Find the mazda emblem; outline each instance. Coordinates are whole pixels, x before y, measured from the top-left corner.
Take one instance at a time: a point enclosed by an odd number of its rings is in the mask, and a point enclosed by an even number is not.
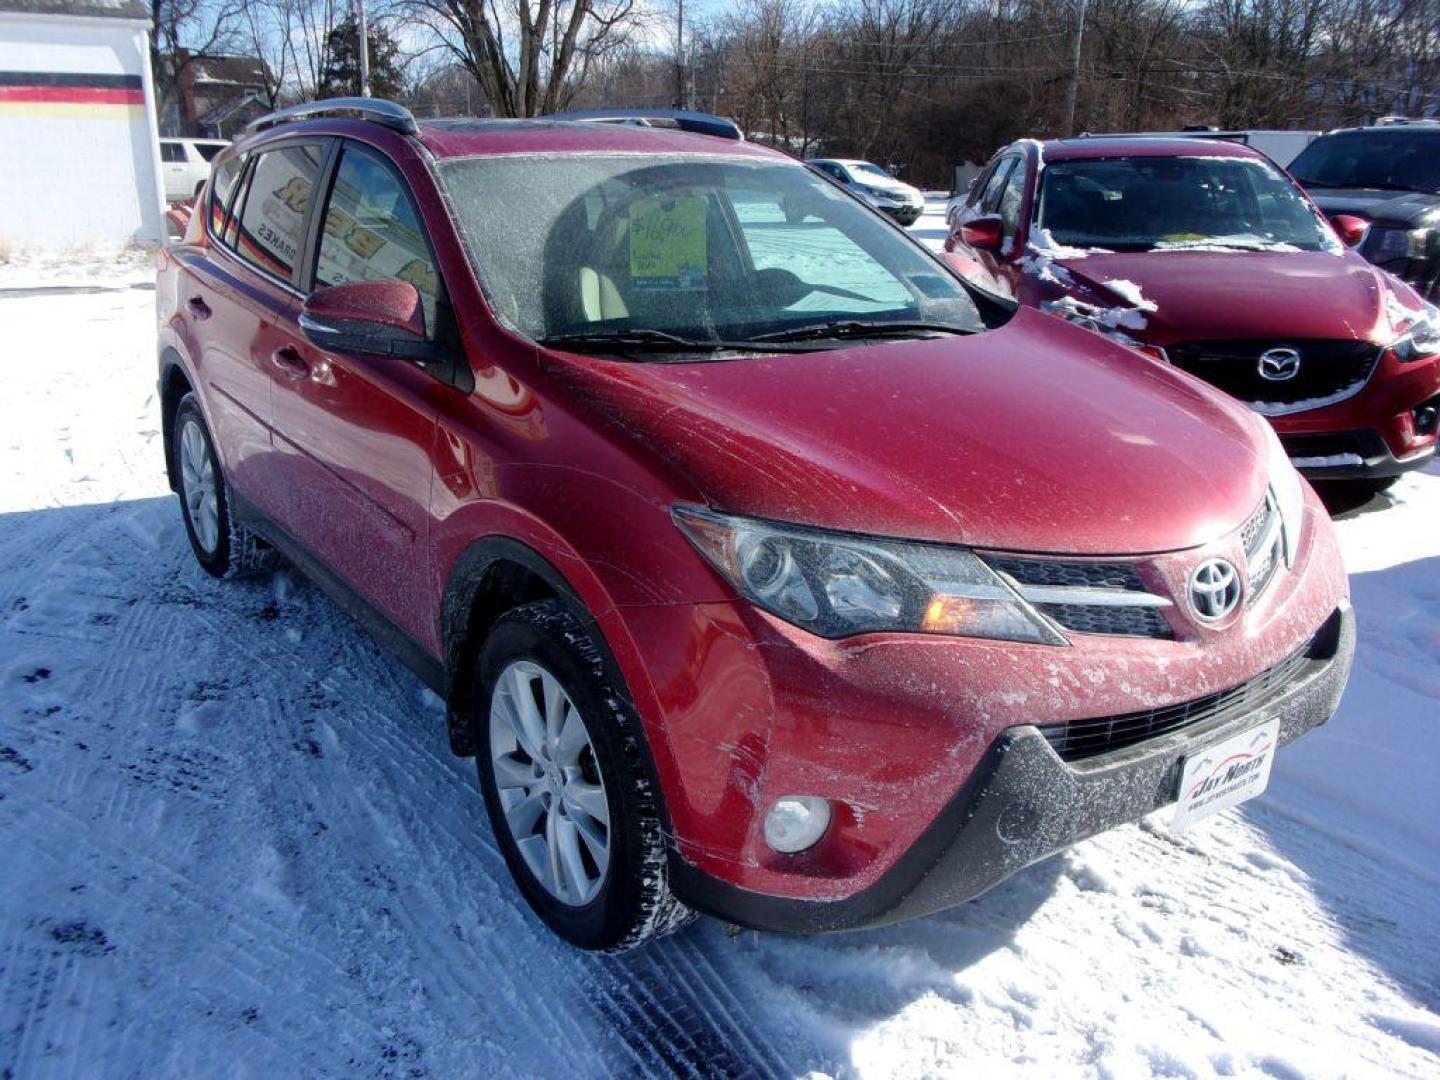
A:
[[[1301,355],[1298,350],[1290,347],[1278,347],[1263,352],[1259,359],[1258,373],[1263,379],[1275,382],[1291,380],[1299,374]]]
[[[1219,621],[1235,609],[1241,597],[1241,585],[1239,576],[1234,566],[1223,558],[1211,558],[1201,563],[1191,574],[1188,585],[1190,606],[1198,619],[1208,622]]]

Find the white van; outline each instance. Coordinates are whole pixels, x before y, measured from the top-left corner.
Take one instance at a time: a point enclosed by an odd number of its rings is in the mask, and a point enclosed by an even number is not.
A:
[[[161,138],[159,142],[166,203],[187,200],[197,195],[201,186],[209,176],[211,159],[229,143],[224,140],[179,138]]]

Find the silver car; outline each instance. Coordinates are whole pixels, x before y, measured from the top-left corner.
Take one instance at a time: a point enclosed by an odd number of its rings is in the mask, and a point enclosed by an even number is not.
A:
[[[924,198],[920,190],[899,180],[876,164],[857,159],[811,159],[807,164],[844,185],[856,194],[906,227],[912,224],[923,214]]]

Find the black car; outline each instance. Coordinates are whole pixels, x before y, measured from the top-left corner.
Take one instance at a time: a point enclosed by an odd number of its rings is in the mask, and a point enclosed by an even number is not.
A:
[[[1372,222],[1359,250],[1366,258],[1411,284],[1430,301],[1440,298],[1440,120],[1379,125],[1333,132],[1317,138],[1290,164],[1290,171],[1328,215],[1351,214]]]

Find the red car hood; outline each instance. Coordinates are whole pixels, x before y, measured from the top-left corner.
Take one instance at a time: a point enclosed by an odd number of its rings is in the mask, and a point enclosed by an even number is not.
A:
[[[1207,542],[1241,523],[1259,502],[1267,481],[1260,423],[1243,408],[1180,372],[1054,318],[1021,308],[1004,328],[970,337],[897,342],[859,348],[705,363],[616,363],[584,358],[558,360],[551,372],[571,386],[573,400],[650,447],[688,477],[712,506],[727,511],[836,529],[1012,550],[1096,554],[1130,554],[1181,549]]]
[[[1298,252],[1194,252],[1172,251],[1106,254],[1059,261],[1076,283],[1095,295],[1091,297],[1077,291],[1077,298],[1104,306],[1125,306],[1127,298],[1105,284],[1116,280],[1133,283],[1156,311],[1144,313],[1145,330],[1131,333],[1156,346],[1191,340],[1296,338],[1388,340],[1384,284],[1379,271],[1354,253]]]

